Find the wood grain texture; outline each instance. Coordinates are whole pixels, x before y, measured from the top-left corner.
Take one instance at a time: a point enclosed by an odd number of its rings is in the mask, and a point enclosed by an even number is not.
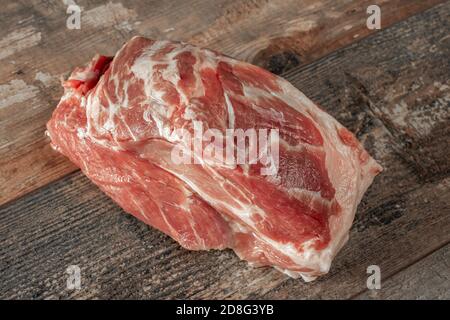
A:
[[[5,298],[242,298],[355,298],[366,290],[366,267],[375,263],[381,267],[383,282],[450,242],[450,183],[447,141],[450,85],[448,77],[450,46],[448,34],[450,17],[450,3],[445,3],[304,67],[297,67],[286,73],[285,77],[353,131],[385,169],[372,186],[361,203],[348,243],[337,257],[329,274],[312,283],[291,279],[270,268],[252,268],[229,251],[192,252],[184,250],[168,237],[125,214],[79,172],[75,173],[0,208],[0,297]],[[66,289],[66,268],[74,263],[82,269],[82,289],[76,292]],[[443,287],[450,287],[448,280]]]
[[[450,280],[450,245],[446,245],[420,261],[404,270],[400,273],[395,275],[382,283],[382,290],[371,290],[355,297],[355,299],[405,299],[409,300],[430,299],[435,299],[450,300],[450,294],[449,286]]]
[[[362,38],[371,33],[366,27],[366,9],[369,4],[379,4],[382,9],[382,28],[436,5],[440,0],[417,1],[401,0],[348,0],[344,1],[322,0],[270,0],[232,1],[219,0],[211,1],[162,1],[126,0],[109,2],[81,0],[75,2],[82,7],[81,30],[70,30],[66,28],[67,8],[63,1],[49,0],[28,1],[11,1],[4,5],[0,14],[0,136],[0,184],[3,188],[0,197],[0,204],[5,203],[76,170],[76,168],[61,156],[53,154],[44,136],[45,126],[63,91],[59,84],[60,77],[65,76],[76,66],[84,65],[96,52],[112,56],[120,46],[133,35],[138,34],[153,38],[181,40],[212,48],[234,57],[261,65],[275,72],[285,72],[290,68],[303,65]]]

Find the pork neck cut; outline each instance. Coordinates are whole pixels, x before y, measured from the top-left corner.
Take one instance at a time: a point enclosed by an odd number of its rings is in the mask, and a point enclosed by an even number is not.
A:
[[[192,250],[233,249],[239,257],[256,266],[271,266],[293,277],[301,276],[308,281],[328,272],[332,260],[346,241],[359,201],[381,168],[349,131],[284,79],[256,66],[230,58],[210,50],[183,43],[152,40],[135,36],[121,48],[114,57],[96,56],[87,67],[75,69],[64,84],[65,92],[47,126],[53,148],[62,153],[80,168],[86,176],[127,212],[170,236],[185,248]],[[232,164],[201,159],[195,163],[180,163],[173,160],[173,150],[176,145],[188,148],[186,138],[172,133],[179,128],[193,134],[195,122],[201,123],[203,128],[225,133],[227,129],[278,130],[278,155],[275,172],[268,175],[261,174],[261,163]],[[198,152],[194,150],[192,156],[197,158]]]

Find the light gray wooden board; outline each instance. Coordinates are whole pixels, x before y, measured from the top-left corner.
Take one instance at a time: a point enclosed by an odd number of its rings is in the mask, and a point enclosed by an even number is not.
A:
[[[232,251],[190,252],[182,249],[169,238],[127,215],[78,172],[38,190],[0,209],[0,296],[4,298],[262,298],[352,298],[366,290],[366,267],[372,264],[380,265],[384,281],[448,243],[450,232],[450,183],[448,158],[449,102],[449,39],[450,3],[445,3],[305,67],[293,69],[284,76],[351,129],[385,168],[362,201],[349,241],[334,262],[330,274],[310,284],[289,278],[270,268],[253,269],[233,255]],[[66,290],[66,267],[73,264],[79,265],[82,271],[82,288],[79,292]]]
[[[0,195],[0,205],[77,170],[65,157],[53,155],[44,136],[45,126],[62,93],[59,78],[67,75],[75,67],[86,64],[95,54],[112,55],[132,36],[138,34],[156,39],[180,40],[211,48],[240,59],[258,64],[278,72],[312,61],[374,32],[366,27],[366,8],[371,4],[379,4],[383,11],[382,26],[385,27],[431,7],[443,0],[414,1],[406,0],[359,0],[345,1],[323,0],[216,0],[212,1],[194,0],[151,1],[145,0],[76,0],[81,9],[81,30],[70,30],[66,28],[67,4],[59,0],[34,0],[30,1],[7,1],[0,12],[0,184],[2,188]]]
[[[450,299],[450,290],[449,286],[450,278],[450,245],[446,245],[408,268],[390,278],[386,281],[382,283],[382,290],[370,290],[354,298],[358,299],[407,299],[411,300],[422,299]]]

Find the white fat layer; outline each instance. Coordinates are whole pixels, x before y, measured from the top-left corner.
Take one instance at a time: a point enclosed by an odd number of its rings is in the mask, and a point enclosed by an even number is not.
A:
[[[228,119],[229,123],[228,124],[228,128],[233,129],[234,129],[235,125],[235,116],[233,107],[231,102],[227,93],[224,94],[225,102],[227,107],[228,115]]]

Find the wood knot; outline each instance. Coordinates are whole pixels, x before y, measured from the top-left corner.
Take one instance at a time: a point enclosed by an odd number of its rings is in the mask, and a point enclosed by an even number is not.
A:
[[[283,51],[279,52],[270,54],[265,53],[260,55],[255,59],[254,63],[268,70],[273,73],[278,75],[282,74],[295,67],[301,64],[300,58],[295,52],[291,51]]]

